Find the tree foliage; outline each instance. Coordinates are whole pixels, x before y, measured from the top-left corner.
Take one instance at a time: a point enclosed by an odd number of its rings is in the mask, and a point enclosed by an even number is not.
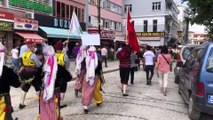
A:
[[[211,36],[213,35],[213,0],[182,0],[182,2],[187,2],[187,4],[189,7],[188,13],[189,15],[189,19],[192,24],[196,23],[197,24],[201,24],[207,27],[207,29],[206,29]]]

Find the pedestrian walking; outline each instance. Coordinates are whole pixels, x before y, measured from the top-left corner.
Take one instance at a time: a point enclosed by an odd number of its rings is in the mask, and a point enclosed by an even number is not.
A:
[[[78,42],[76,42],[74,47],[72,51],[72,52],[74,56],[74,58],[76,58],[79,50],[80,50],[80,47]]]
[[[132,51],[130,57],[131,64],[130,65],[130,76],[131,80],[130,78],[131,82],[130,82],[133,86],[134,82],[134,73],[137,68],[137,66],[136,62],[137,58],[138,58],[136,54],[137,52],[136,51]]]
[[[155,59],[155,55],[151,49],[151,46],[147,46],[146,50],[147,49],[148,50],[144,53],[143,57],[144,57],[145,68],[146,76],[147,85],[151,85],[152,82],[151,81],[154,74],[154,67]],[[151,76],[150,74],[151,72]]]
[[[65,50],[64,53],[62,52],[63,48],[63,43],[60,39],[59,42],[58,40],[54,46],[55,49],[55,53],[56,51],[55,55],[57,59],[57,63],[60,67],[61,66],[68,71],[70,62],[68,57]],[[61,98],[61,102],[60,106],[61,105],[60,107],[62,108],[67,106],[68,105],[64,104],[65,92],[66,94],[67,86],[67,82],[63,80],[61,80],[60,87]]]
[[[16,74],[19,68],[19,50],[18,50],[19,48],[18,44],[16,47],[11,50],[12,57],[13,69]]]
[[[165,97],[167,94],[167,90],[168,80],[170,69],[170,64],[172,63],[172,59],[171,55],[168,51],[168,50],[167,46],[163,46],[161,50],[161,54],[158,55],[157,61],[155,69],[156,69],[159,75],[159,83],[161,92],[164,94]]]
[[[44,49],[44,53],[46,60],[45,58],[45,63],[43,67],[44,77],[43,82],[42,89],[40,93],[39,108],[39,119],[42,120],[58,120],[62,119],[60,108],[60,84],[63,79],[64,81],[65,82],[70,81],[72,78],[71,74],[63,67],[57,64],[57,57],[56,59],[54,48],[51,46],[46,46]]]
[[[85,61],[86,57],[86,46],[81,46],[76,58],[76,60],[75,73],[77,77],[76,76],[75,87],[75,96],[78,97],[78,93],[81,92],[82,92],[83,80],[86,73],[86,65]]]
[[[105,64],[105,67],[109,67],[107,65],[107,59],[108,55],[107,57],[108,53],[108,52],[106,48],[104,46],[101,50],[102,62],[106,63]]]
[[[32,84],[34,86],[36,93],[36,99],[40,98],[39,97],[39,93],[41,85],[41,73],[42,71],[41,66],[42,64],[37,56],[34,52],[35,52],[35,43],[31,41],[26,41],[26,44],[28,48],[28,51],[27,51],[22,54],[21,61],[22,61],[20,69],[18,73],[22,84],[21,89],[22,87],[21,101],[19,105],[19,109],[23,109],[25,106],[24,102],[26,97],[26,95]]]
[[[13,120],[12,115],[11,116],[13,109],[11,103],[10,90],[10,86],[12,86],[17,88],[22,84],[19,81],[17,74],[14,73],[13,70],[4,65],[5,53],[6,49],[0,41],[0,120]]]
[[[83,95],[82,99],[84,108],[84,112],[86,115],[89,111],[89,109],[88,108],[91,103],[93,97],[95,101],[98,107],[99,106],[103,103],[103,97],[101,91],[100,93],[101,87],[101,83],[102,85],[101,78],[102,64],[101,65],[101,61],[102,63],[100,55],[97,54],[96,49],[94,46],[92,46],[88,49],[88,53],[86,57],[86,74],[83,83]]]
[[[131,52],[129,46],[125,43],[123,44],[122,45],[122,49],[119,49],[121,50],[117,53],[117,57],[119,60],[119,67],[120,75],[121,83],[122,87],[121,88],[123,97],[124,96],[128,96],[127,91],[128,82],[129,78],[130,66],[130,56]]]

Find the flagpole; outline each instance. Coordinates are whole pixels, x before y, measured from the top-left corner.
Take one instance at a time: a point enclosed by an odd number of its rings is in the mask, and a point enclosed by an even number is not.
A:
[[[126,23],[126,42],[128,43],[129,42],[128,37],[128,32],[127,28],[128,18],[129,10],[129,6],[127,9],[127,16],[126,20],[127,18]]]
[[[69,28],[67,41],[69,42],[70,34],[71,30],[70,29],[70,25],[72,25],[73,20],[72,22],[73,15],[75,11],[75,7],[74,6],[73,11],[70,23]]]

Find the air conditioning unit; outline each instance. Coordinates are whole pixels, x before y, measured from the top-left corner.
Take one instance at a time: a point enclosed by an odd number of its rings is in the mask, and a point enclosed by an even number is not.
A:
[[[26,12],[26,18],[30,19],[34,19],[34,13],[32,12]]]

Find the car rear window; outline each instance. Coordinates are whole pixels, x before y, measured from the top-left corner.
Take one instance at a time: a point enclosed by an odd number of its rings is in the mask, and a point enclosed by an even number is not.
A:
[[[190,53],[193,49],[195,47],[185,47],[182,53],[183,59],[186,60]]]
[[[208,72],[213,72],[213,48],[211,48],[209,55],[207,60],[206,69]]]

